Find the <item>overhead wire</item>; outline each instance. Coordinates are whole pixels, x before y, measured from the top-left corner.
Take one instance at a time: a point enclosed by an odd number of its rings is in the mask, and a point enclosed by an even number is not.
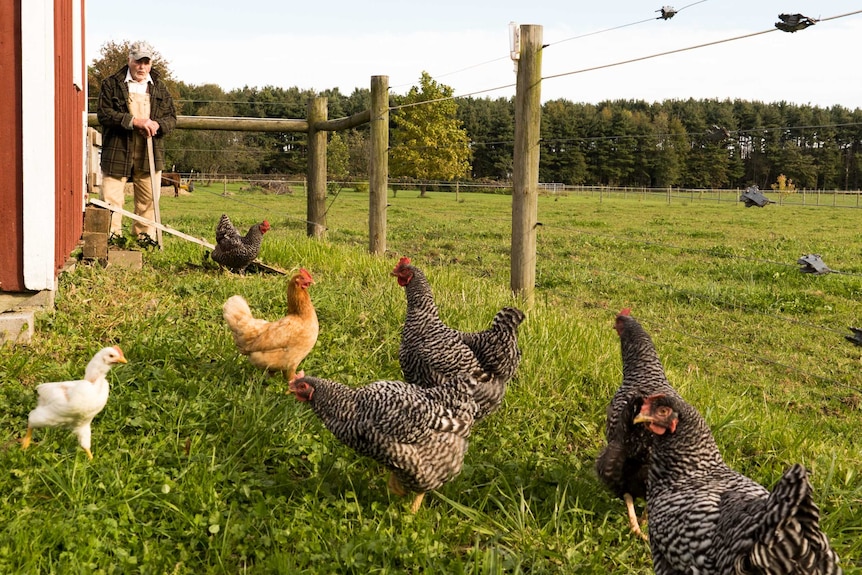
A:
[[[586,33],[566,38],[544,45],[546,47],[557,45],[570,41],[600,34],[621,29],[628,27],[653,21],[662,17],[651,17],[646,19],[607,28]],[[448,73],[432,75],[435,79],[453,75],[489,64],[508,59],[511,56],[503,56],[461,68]],[[685,9],[708,0],[699,0],[674,11],[678,13]],[[413,84],[405,84],[392,87],[394,88],[412,85]],[[506,88],[512,86],[507,85],[500,88],[494,88],[490,90]],[[471,95],[482,92],[472,92]],[[460,97],[467,97],[467,95],[463,95]]]
[[[696,45],[662,52],[639,57],[613,63],[591,67],[573,71],[541,77],[546,80],[618,66],[683,52],[749,38],[773,32],[780,31],[774,27],[769,29],[704,43]],[[844,14],[819,19],[818,22],[832,20],[862,13],[862,9]]]
[[[511,83],[491,88],[475,91],[468,93],[419,102],[406,104],[390,107],[390,111],[424,104],[433,103],[459,98],[471,97],[476,95],[508,88],[515,87],[517,83]],[[586,37],[600,34],[656,20],[655,16],[650,18],[612,27],[575,36],[544,45],[543,48]],[[470,66],[451,72],[433,77],[438,78],[458,73],[491,63],[506,59],[509,56],[503,56],[482,63]],[[676,12],[678,12],[685,8],[707,1],[705,0],[699,0],[682,8]]]
[[[773,32],[780,31],[776,28],[761,31],[709,42],[687,47],[666,51],[639,57],[608,64],[599,65],[573,71],[545,76],[541,77],[543,81],[572,75],[614,67],[683,52],[753,37]]]
[[[567,38],[543,45],[543,48],[557,45],[566,42],[587,37],[621,29],[632,26],[654,21],[663,17],[659,16],[637,21],[631,23],[615,26],[596,31],[578,35]],[[708,0],[699,0],[674,11],[674,14],[678,13],[685,9],[700,3],[707,1]]]
[[[483,66],[489,64],[508,59],[510,56],[503,56],[472,65],[450,72],[442,74],[432,75],[432,78],[436,79],[446,77]],[[409,84],[402,84],[394,86],[390,86],[390,89],[394,89],[414,85],[411,83]]]
[[[751,38],[780,30],[774,27],[769,29],[704,43],[620,61],[541,77],[542,81],[609,68],[684,52],[721,44]],[[390,111],[408,107],[467,97],[474,95],[516,86],[516,82],[488,89],[475,91],[465,94],[461,94],[395,106],[390,107]],[[862,9],[843,14],[817,19],[818,22],[833,20],[862,13]],[[548,44],[543,47],[551,46]]]

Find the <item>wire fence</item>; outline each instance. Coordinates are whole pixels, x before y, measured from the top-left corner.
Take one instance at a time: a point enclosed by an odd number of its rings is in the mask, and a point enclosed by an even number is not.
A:
[[[594,197],[601,201],[613,198],[652,200],[662,200],[669,204],[675,202],[738,203],[745,189],[693,188],[671,187],[619,187],[595,185],[569,185],[561,183],[544,182],[538,184],[539,193],[554,195],[570,195]],[[791,190],[760,190],[771,202],[779,205],[845,208],[862,208],[862,191],[807,189]],[[194,181],[206,185],[235,183],[240,182],[266,190],[274,190],[278,193],[305,193],[307,184],[305,175],[283,175],[261,174],[254,175],[205,173],[195,172],[191,173],[180,173],[183,182]],[[388,186],[391,192],[424,188],[431,191],[477,193],[512,194],[511,182],[483,181],[457,181],[405,179],[390,179]],[[333,191],[345,188],[363,191],[368,189],[368,181],[360,179],[330,180],[327,185]]]
[[[636,237],[620,233],[610,233],[578,224],[575,216],[568,222],[556,216],[542,224],[536,257],[541,276],[544,262],[554,261],[556,254],[545,252],[558,249],[553,240],[545,241],[545,233],[566,239],[567,243],[588,245],[592,253],[591,260],[579,263],[580,271],[569,279],[575,291],[584,277],[605,277],[614,282],[632,283],[634,293],[669,293],[678,301],[698,302],[727,316],[725,323],[732,326],[737,314],[761,316],[764,333],[781,331],[780,325],[792,325],[810,334],[805,338],[834,339],[835,353],[860,354],[852,344],[852,323],[862,323],[862,313],[857,317],[852,314],[836,323],[816,321],[796,312],[748,304],[730,290],[731,298],[711,281],[703,285],[693,284],[682,277],[658,272],[664,265],[685,258],[704,268],[760,268],[765,276],[804,272],[796,259],[753,257],[747,253],[737,253],[731,246],[724,249],[698,247],[671,233],[663,239]],[[826,398],[830,397],[828,389],[840,388],[862,395],[862,380],[858,373],[835,371],[832,365],[818,367],[815,357],[796,363],[788,360],[784,350],[766,350],[733,343],[733,338],[711,337],[669,324],[663,317],[640,317],[647,327],[667,329],[708,347],[733,362],[768,365],[783,372],[796,374],[800,379],[820,382],[826,386],[820,393]],[[548,202],[570,196],[578,201],[578,206],[616,202],[630,205],[648,201],[653,207],[668,203],[711,202],[724,207],[720,210],[748,211],[738,203],[741,190],[664,190],[644,188],[564,187],[553,184],[543,184],[543,194]],[[800,198],[795,203],[787,199],[765,208],[774,210],[791,209],[796,216],[801,205],[826,208],[857,207],[858,193],[798,191],[785,196]],[[484,202],[454,202],[453,220],[480,221],[498,231],[509,229],[512,214],[506,213],[507,203],[501,200],[496,211],[474,211],[472,207]],[[628,250],[650,253],[655,260],[655,273],[634,273],[601,262],[614,261],[609,250]],[[439,205],[414,202],[409,205],[410,230],[425,238],[440,236],[451,239],[451,230],[422,230],[423,218],[434,219],[426,210],[440,210]],[[450,182],[428,182],[445,194],[457,190],[466,194],[481,192],[498,195],[511,193],[511,186],[504,184],[473,186]],[[857,266],[846,270],[829,270],[830,274],[844,276],[839,293],[862,293],[862,268]],[[346,197],[352,202],[367,203],[367,195],[363,193],[342,195],[340,189],[355,191],[362,181],[336,182],[338,189],[330,194],[328,210]],[[247,179],[222,176],[202,192],[220,195],[218,182],[240,183],[252,192],[251,186],[278,180],[263,177]],[[328,229],[334,233],[349,228],[349,237],[356,237],[356,215],[348,221],[336,215],[327,220]],[[225,196],[227,200],[255,206],[254,192],[239,196]],[[392,215],[389,224],[390,234],[401,234],[401,221]],[[415,183],[400,183],[401,190],[389,190],[392,195],[411,190],[418,195]],[[290,200],[293,210],[303,202],[301,196]],[[286,180],[300,192],[302,180]],[[306,221],[301,217],[284,212],[285,219]],[[256,207],[263,213],[272,210],[263,206],[261,200]],[[798,233],[805,237],[805,225],[800,225]],[[848,300],[847,307],[861,311]],[[440,247],[426,245],[433,252]]]
[[[663,199],[668,203],[678,201],[718,203],[727,202],[735,203],[740,202],[740,198],[745,189],[712,189],[671,187],[667,188],[587,186],[570,186],[559,184],[546,183],[539,185],[541,189],[550,193],[569,193],[579,195],[596,196],[600,200],[614,197],[650,199]],[[785,205],[860,208],[861,191],[799,189],[792,191],[760,190],[773,204]]]

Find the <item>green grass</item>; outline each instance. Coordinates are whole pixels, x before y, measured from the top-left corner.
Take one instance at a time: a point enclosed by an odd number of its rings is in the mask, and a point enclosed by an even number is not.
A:
[[[729,464],[770,487],[794,461],[808,465],[825,528],[848,574],[862,573],[862,458],[859,441],[862,350],[843,339],[849,325],[862,325],[862,239],[856,210],[786,205],[746,209],[740,204],[636,196],[540,196],[536,302],[520,332],[524,359],[501,410],[475,429],[461,476],[428,497],[416,517],[407,512],[408,502],[387,493],[384,469],[339,444],[306,407],[284,393],[284,381],[263,375],[236,353],[220,309],[230,294],[244,294],[256,314],[274,320],[285,310],[285,277],[276,275],[227,276],[202,266],[204,249],[167,235],[163,252],[145,252],[142,272],[82,264],[61,278],[54,311],[40,314],[30,347],[0,347],[0,399],[3,403],[0,490],[0,573],[651,573],[650,550],[627,529],[622,505],[602,488],[592,472],[594,459],[603,442],[604,410],[621,377],[618,340],[611,326],[617,310],[629,306],[653,336],[672,383],[704,413]],[[348,190],[330,198],[325,241],[306,239],[304,195],[258,195],[218,184],[179,198],[165,197],[160,208],[166,224],[211,241],[218,216],[224,211],[242,228],[267,217],[273,226],[263,244],[262,259],[288,270],[306,266],[317,280],[310,290],[322,325],[318,344],[302,365],[306,372],[356,385],[401,374],[396,359],[405,295],[388,273],[403,254],[427,271],[444,320],[458,329],[483,329],[502,305],[520,304],[509,291],[510,197],[493,195],[430,193],[428,199],[403,191],[388,199],[387,257],[367,255],[367,195]],[[89,462],[67,430],[37,430],[33,448],[18,448],[38,382],[78,378],[92,353],[107,343],[121,344],[130,362],[111,371],[112,398],[93,424],[93,460]],[[815,276],[799,273],[796,258],[817,252],[837,274]]]

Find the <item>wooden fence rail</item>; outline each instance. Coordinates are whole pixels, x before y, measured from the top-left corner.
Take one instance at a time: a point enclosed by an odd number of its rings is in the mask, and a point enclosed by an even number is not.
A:
[[[326,132],[350,129],[372,121],[372,109],[366,110],[345,118],[329,120],[327,116],[327,97],[316,97],[309,101],[307,111],[308,119],[298,119],[196,116],[177,116],[177,129],[186,129],[261,132],[298,132],[308,134],[308,164],[306,170],[307,192],[307,233],[310,237],[321,238],[325,235],[326,225],[325,201],[327,190],[326,170],[327,142]],[[379,188],[383,190],[384,205],[388,174],[388,136],[385,146],[373,146],[369,161],[369,173],[375,175],[372,185],[372,193]],[[385,130],[388,134],[388,76],[374,76],[371,80],[371,98],[374,106],[379,109],[374,117],[385,121]],[[385,235],[385,221],[372,216],[369,220],[369,238],[379,238]],[[372,242],[371,251],[378,254],[385,253],[385,238],[381,244]],[[87,119],[89,127],[99,126],[97,114],[88,114]],[[372,125],[372,134],[380,134],[380,128]],[[380,211],[374,207],[375,213],[380,217]],[[385,210],[381,215],[385,219]]]

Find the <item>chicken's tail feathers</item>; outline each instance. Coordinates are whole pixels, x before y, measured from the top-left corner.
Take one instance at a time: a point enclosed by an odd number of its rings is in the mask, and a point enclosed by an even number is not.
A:
[[[517,308],[511,307],[503,307],[495,316],[492,325],[498,329],[501,329],[507,331],[515,331],[524,320],[525,320],[526,316],[524,312]]]
[[[216,227],[216,241],[217,245],[221,241],[234,230],[233,224],[227,214],[222,214],[219,222]]]
[[[786,471],[767,499],[763,524],[758,537],[748,554],[739,560],[769,572],[808,573],[816,575],[841,573],[838,560],[819,524],[819,509],[814,501],[807,471],[801,464],[795,464]]]
[[[223,317],[231,327],[240,323],[244,320],[252,315],[251,310],[246,300],[241,295],[233,295],[223,304]]]
[[[470,433],[473,423],[472,417],[464,413],[457,414],[448,410],[445,414],[438,418],[434,427],[436,431],[458,435],[464,437],[468,437]]]
[[[234,295],[229,298],[223,306],[223,316],[231,330],[236,344],[240,351],[244,352],[247,345],[250,339],[257,335],[257,329],[262,321],[253,317],[251,310],[246,300],[241,295]]]

